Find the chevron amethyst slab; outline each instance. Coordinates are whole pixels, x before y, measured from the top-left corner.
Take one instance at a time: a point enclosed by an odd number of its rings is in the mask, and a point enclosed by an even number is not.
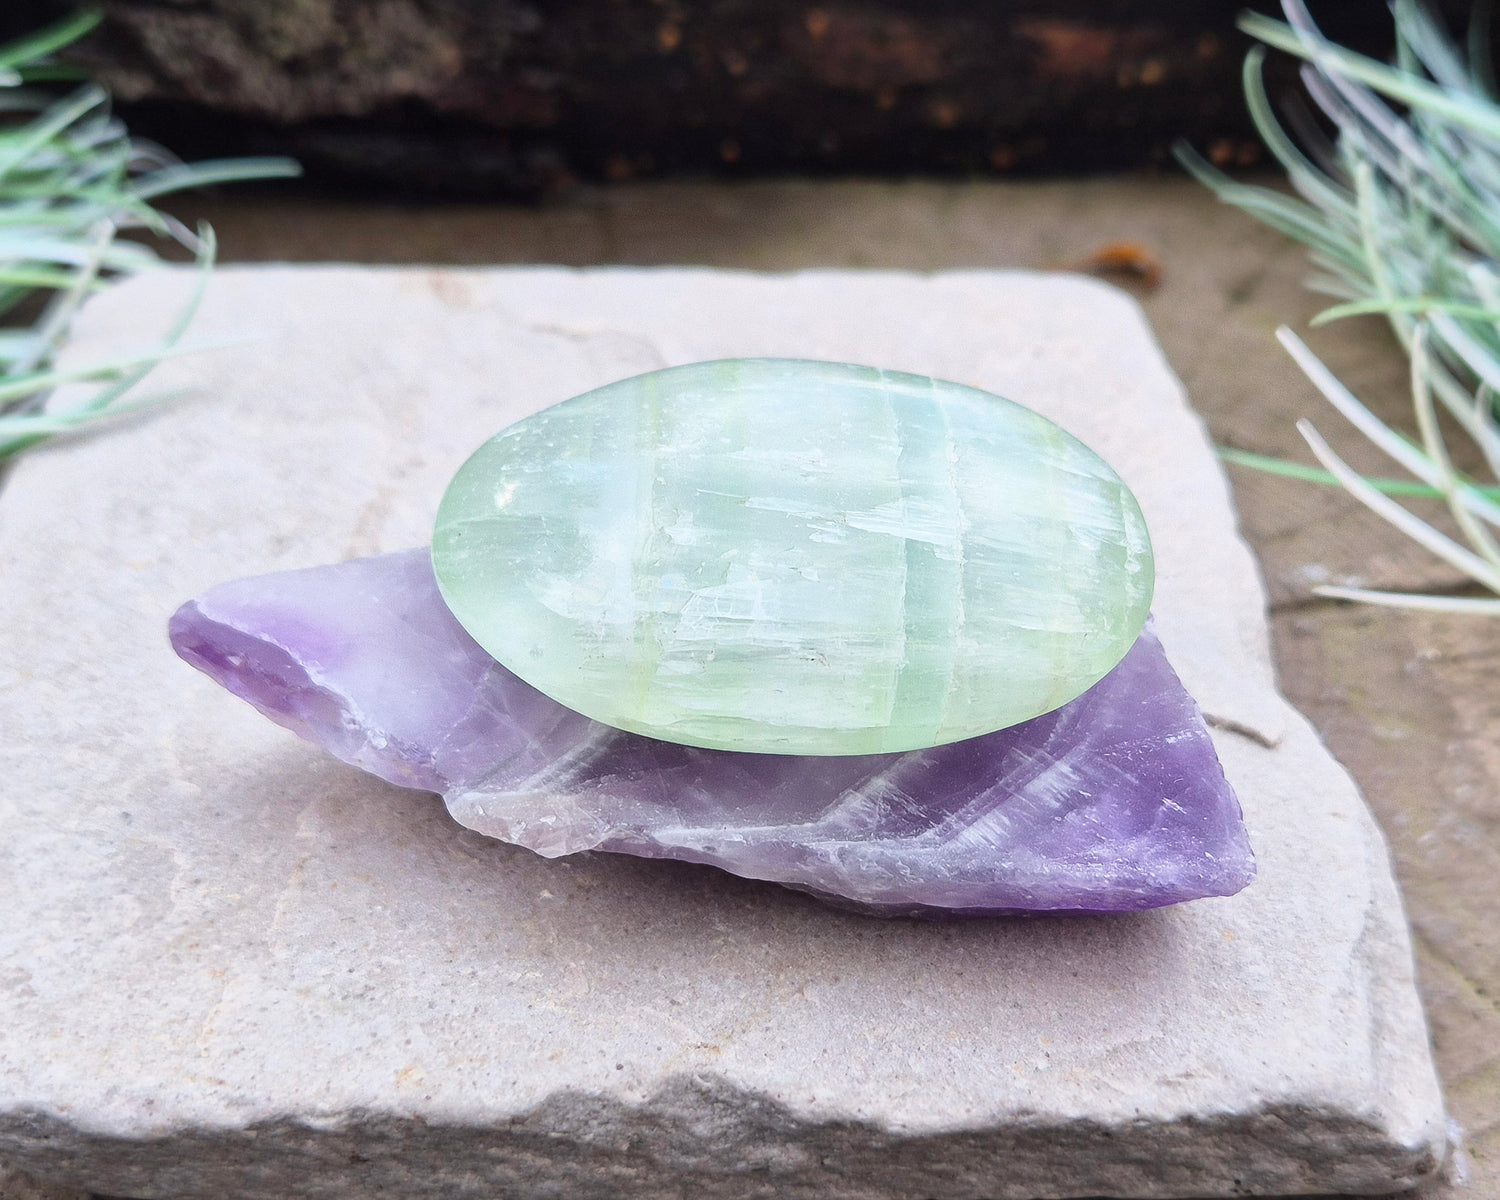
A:
[[[1149,627],[1113,672],[1062,708],[1005,730],[924,750],[869,756],[809,757],[710,750],[645,738],[595,722],[543,696],[491,658],[463,631],[438,594],[428,554],[419,550],[226,583],[179,609],[169,630],[177,653],[276,722],[393,784],[441,792],[459,823],[551,857],[591,849],[712,864],[739,875],[778,882],[877,915],[984,915],[1010,912],[1139,910],[1241,890],[1256,871],[1239,811],[1197,707],[1182,687]]]

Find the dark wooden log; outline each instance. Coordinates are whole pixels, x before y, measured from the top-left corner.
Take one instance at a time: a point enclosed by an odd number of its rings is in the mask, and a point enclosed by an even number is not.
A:
[[[1240,95],[1239,66],[1246,44],[1233,28],[1241,0],[1032,0],[1002,5],[984,0],[539,0],[104,0],[108,21],[76,54],[115,90],[136,128],[192,155],[270,151],[297,154],[315,179],[431,194],[537,195],[583,179],[620,180],[680,171],[950,173],[1119,169],[1163,162],[1172,139],[1184,136],[1223,162],[1247,164],[1259,153]],[[1370,0],[1341,0],[1319,6],[1332,34],[1383,51],[1390,19]],[[57,0],[12,0],[0,20],[14,32],[67,8]]]

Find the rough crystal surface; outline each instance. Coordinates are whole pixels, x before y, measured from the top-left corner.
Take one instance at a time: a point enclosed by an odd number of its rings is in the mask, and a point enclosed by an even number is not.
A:
[[[1123,657],[1144,625],[1152,594],[1153,562],[1143,517],[1131,492],[1100,458],[1050,420],[990,393],[924,377],[843,364],[746,358],[694,364],[627,379],[554,406],[502,430],[459,470],[441,506],[434,535],[434,562],[443,594],[463,625],[496,659],[561,703],[615,727],[690,745],[745,751],[840,755],[908,750],[969,738],[1054,710],[1094,684]]]
[[[1106,678],[1064,707],[1013,728],[925,750],[866,756],[763,755],[710,750],[641,737],[591,720],[545,697],[491,658],[464,631],[441,600],[426,551],[414,551],[227,583],[183,606],[170,622],[176,652],[274,720],[391,783],[442,792],[457,821],[549,856],[591,849],[708,863],[748,877],[775,881],[880,915],[967,915],[1040,910],[1129,911],[1241,890],[1255,873],[1240,813],[1197,707],[1182,688],[1149,627]]]

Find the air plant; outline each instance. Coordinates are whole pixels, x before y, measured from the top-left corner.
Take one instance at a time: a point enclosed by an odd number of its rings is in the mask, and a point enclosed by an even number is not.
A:
[[[1397,50],[1390,64],[1359,55],[1326,39],[1300,0],[1284,0],[1285,22],[1249,13],[1240,26],[1267,46],[1300,57],[1305,90],[1338,131],[1332,142],[1309,122],[1298,144],[1274,114],[1263,80],[1264,46],[1253,48],[1244,65],[1244,87],[1252,117],[1269,149],[1284,167],[1296,196],[1233,181],[1185,147],[1178,152],[1186,167],[1221,198],[1308,246],[1317,271],[1308,286],[1341,301],[1314,318],[1314,325],[1362,314],[1383,314],[1409,356],[1415,437],[1389,427],[1356,398],[1293,332],[1283,326],[1277,336],[1309,379],[1343,416],[1418,481],[1371,480],[1350,469],[1305,419],[1297,426],[1324,472],[1260,456],[1225,452],[1232,461],[1344,487],[1355,498],[1496,596],[1438,596],[1325,585],[1314,590],[1325,596],[1429,610],[1500,615],[1500,491],[1492,483],[1500,474],[1500,107],[1489,49],[1487,9],[1477,9],[1464,50],[1419,0],[1393,0]],[[1391,497],[1399,494],[1441,497],[1452,514],[1461,542],[1431,526]],[[1438,413],[1445,411],[1492,481],[1488,486],[1456,468]]]
[[[131,391],[160,359],[199,348],[183,343],[183,336],[199,305],[215,256],[215,240],[206,224],[193,231],[153,206],[158,197],[205,184],[296,175],[297,164],[280,158],[218,160],[185,165],[157,146],[131,138],[122,123],[112,115],[107,91],[89,82],[60,97],[35,85],[79,77],[53,57],[99,23],[98,13],[83,13],[0,49],[0,463],[42,442],[151,402]],[[196,281],[170,327],[153,343],[131,353],[96,362],[60,367],[56,361],[81,302],[114,279],[157,267],[163,260],[148,243],[119,235],[141,230],[186,247],[197,263]],[[63,384],[71,384],[62,409],[48,400]]]

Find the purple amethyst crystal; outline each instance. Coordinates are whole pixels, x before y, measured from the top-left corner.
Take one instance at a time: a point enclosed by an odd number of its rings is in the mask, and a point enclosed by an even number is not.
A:
[[[347,761],[397,785],[440,792],[459,823],[550,857],[593,849],[711,864],[745,877],[770,880],[878,915],[973,915],[1049,911],[1132,911],[1240,891],[1256,871],[1239,810],[1197,707],[1178,681],[1149,626],[1119,665],[1094,687],[1056,711],[995,733],[925,750],[850,757],[768,755],[693,748],[623,732],[587,719],[536,691],[489,657],[458,624],[438,594],[427,551],[418,550],[222,584],[176,612],[169,628],[176,653],[277,722]]]

